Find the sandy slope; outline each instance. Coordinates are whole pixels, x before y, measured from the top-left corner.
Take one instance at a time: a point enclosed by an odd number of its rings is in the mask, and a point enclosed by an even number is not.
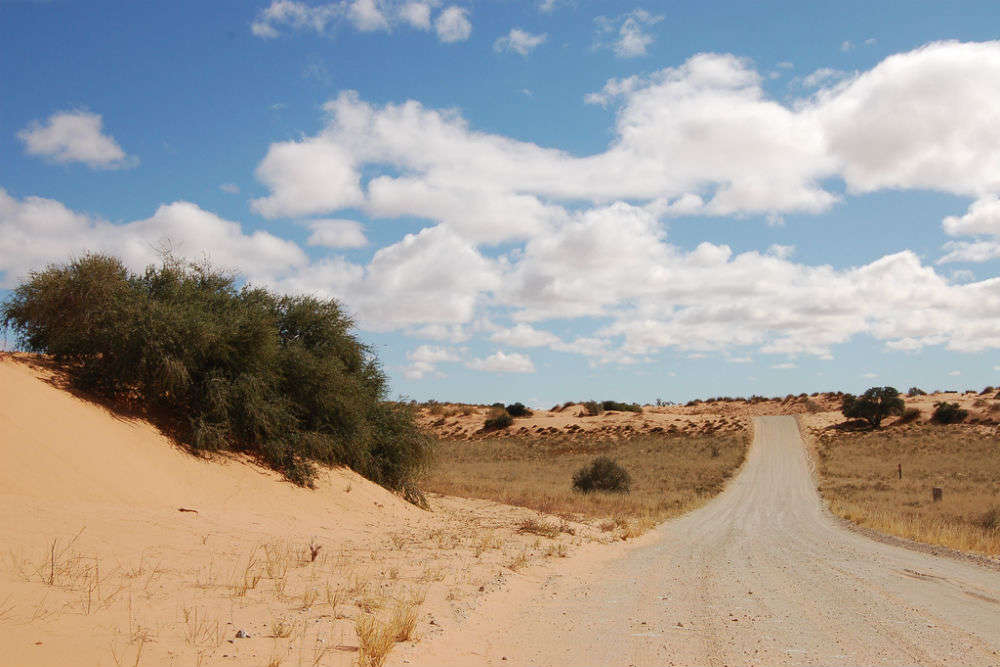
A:
[[[699,510],[668,523],[644,537],[642,545],[620,559],[595,562],[591,567],[546,579],[540,588],[525,585],[508,595],[494,597],[456,633],[419,647],[407,659],[423,665],[714,665],[837,664],[878,665],[1000,665],[1000,571],[924,554],[868,540],[842,528],[825,512],[817,495],[794,417],[765,417],[755,420],[755,441],[744,469],[723,494]]]
[[[241,457],[217,457],[210,462],[181,451],[147,422],[125,419],[61,389],[47,370],[0,357],[0,665],[263,665],[276,658],[284,665],[351,665],[358,654],[352,618],[414,591],[426,593],[417,634],[432,635],[451,627],[479,598],[521,576],[504,566],[523,553],[529,561],[547,561],[534,536],[517,533],[519,522],[538,513],[484,501],[433,498],[433,512],[422,511],[346,469],[324,472],[314,490],[300,489]],[[576,535],[556,538],[571,548],[587,539],[588,527],[576,525]],[[290,637],[274,637],[273,624],[282,618],[294,629]],[[328,585],[343,597],[335,610],[324,601]],[[53,540],[57,555],[54,582],[48,583]],[[241,594],[236,591],[248,573],[255,585]],[[314,562],[309,559],[308,543],[323,547]],[[237,629],[244,629],[252,638],[233,639]]]

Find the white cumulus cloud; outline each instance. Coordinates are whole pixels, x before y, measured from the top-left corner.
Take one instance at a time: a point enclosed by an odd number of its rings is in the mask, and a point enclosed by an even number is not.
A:
[[[519,28],[513,28],[505,35],[497,39],[494,43],[494,49],[498,52],[508,51],[509,52],[515,52],[523,56],[527,56],[532,51],[547,40],[547,34],[534,34],[523,30]]]
[[[482,359],[474,359],[465,364],[471,369],[495,373],[531,373],[535,372],[534,364],[528,356],[518,353],[508,353],[498,350],[494,354]]]
[[[467,40],[471,36],[472,26],[466,9],[453,5],[440,12],[434,22],[434,27],[440,41],[447,43],[453,43]]]
[[[104,134],[102,115],[84,111],[65,111],[52,114],[45,122],[34,121],[18,133],[18,138],[24,143],[27,154],[48,158],[62,164],[77,162],[96,168],[113,169],[135,166],[138,162],[136,158],[128,156],[111,135]]]
[[[599,17],[594,20],[597,26],[596,47],[610,47],[618,57],[628,58],[646,55],[647,48],[656,40],[647,29],[664,19],[662,15],[654,15],[644,9],[639,8],[615,18]]]
[[[357,221],[338,219],[316,219],[307,221],[306,225],[312,232],[306,243],[311,246],[322,246],[332,248],[359,248],[368,245],[368,240],[365,235],[363,225]]]

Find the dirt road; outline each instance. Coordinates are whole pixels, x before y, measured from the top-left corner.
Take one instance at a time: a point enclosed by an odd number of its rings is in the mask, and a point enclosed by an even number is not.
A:
[[[419,665],[564,665],[568,666],[663,665],[1000,665],[1000,572],[974,564],[925,554],[873,541],[843,528],[825,513],[810,474],[809,463],[793,417],[764,417],[755,421],[755,441],[743,470],[724,493],[699,510],[663,525],[621,559],[610,559],[493,597],[463,624],[429,640],[413,654],[397,657]]]

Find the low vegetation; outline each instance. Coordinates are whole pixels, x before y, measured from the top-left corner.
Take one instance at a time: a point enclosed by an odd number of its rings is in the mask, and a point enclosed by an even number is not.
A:
[[[961,426],[944,426],[924,423],[899,429],[848,433],[827,431],[820,435],[817,444],[822,493],[834,511],[844,517],[878,531],[928,543],[993,555],[1000,555],[1000,446],[996,437]],[[934,487],[942,489],[942,499],[936,502],[931,498]]]
[[[435,448],[435,464],[428,468],[422,483],[428,491],[457,496],[488,499],[576,519],[600,521],[616,517],[619,521],[645,527],[691,509],[718,492],[743,461],[749,441],[749,434],[741,432],[706,436],[640,436],[625,440],[597,439],[497,437],[475,441],[441,440]],[[570,480],[583,466],[591,466],[596,457],[608,457],[630,472],[629,493],[581,493],[574,490]]]
[[[885,418],[892,415],[903,415],[905,404],[898,391],[894,387],[887,386],[870,388],[860,396],[856,396],[849,394],[843,395],[841,408],[842,414],[849,419],[862,419],[870,424],[872,428],[879,428]]]
[[[195,451],[234,450],[249,452],[299,484],[310,484],[315,475],[314,463],[347,465],[381,485],[410,492],[413,476],[425,460],[430,442],[417,428],[408,408],[385,401],[388,381],[372,351],[351,334],[352,323],[335,301],[278,295],[263,289],[238,285],[232,276],[201,266],[168,259],[138,275],[129,271],[117,258],[89,255],[30,275],[3,306],[2,321],[16,333],[23,350],[46,354],[64,364],[75,387],[138,407]]]
[[[515,418],[522,417],[529,417],[533,414],[531,410],[526,407],[523,403],[516,402],[507,406],[506,407],[506,411],[510,416]]]
[[[631,482],[631,478],[628,472],[611,458],[604,456],[595,458],[589,465],[582,467],[573,475],[572,482],[573,489],[583,493],[599,492],[629,493]]]
[[[484,423],[484,429],[488,431],[497,431],[505,429],[511,426],[514,421],[512,416],[505,410],[501,409],[497,409],[497,411],[487,418]]]
[[[931,421],[938,424],[954,424],[964,421],[968,415],[968,411],[961,408],[958,403],[951,403],[943,401],[935,403],[935,409],[932,414]]]

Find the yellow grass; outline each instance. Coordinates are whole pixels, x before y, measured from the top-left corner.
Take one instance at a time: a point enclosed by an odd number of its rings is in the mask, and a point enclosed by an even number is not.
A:
[[[1000,555],[1000,527],[988,515],[992,508],[1000,507],[1000,445],[996,437],[977,432],[963,425],[945,426],[922,424],[860,433],[823,433],[817,442],[822,493],[835,513],[857,523],[881,532],[936,545],[993,555]],[[940,487],[943,492],[942,502],[932,501],[932,487]],[[903,477],[899,479],[897,466],[902,464]]]
[[[476,441],[438,441],[434,463],[423,484],[427,490],[448,495],[489,499],[577,519],[622,518],[625,533],[635,534],[665,519],[691,509],[718,492],[744,459],[749,436],[742,433],[708,436],[644,436],[622,441],[600,439],[576,441],[567,438],[541,439],[500,438]],[[572,474],[598,456],[609,456],[623,466],[632,477],[631,493],[578,493],[571,488]],[[524,532],[547,532],[553,528],[530,526]]]

